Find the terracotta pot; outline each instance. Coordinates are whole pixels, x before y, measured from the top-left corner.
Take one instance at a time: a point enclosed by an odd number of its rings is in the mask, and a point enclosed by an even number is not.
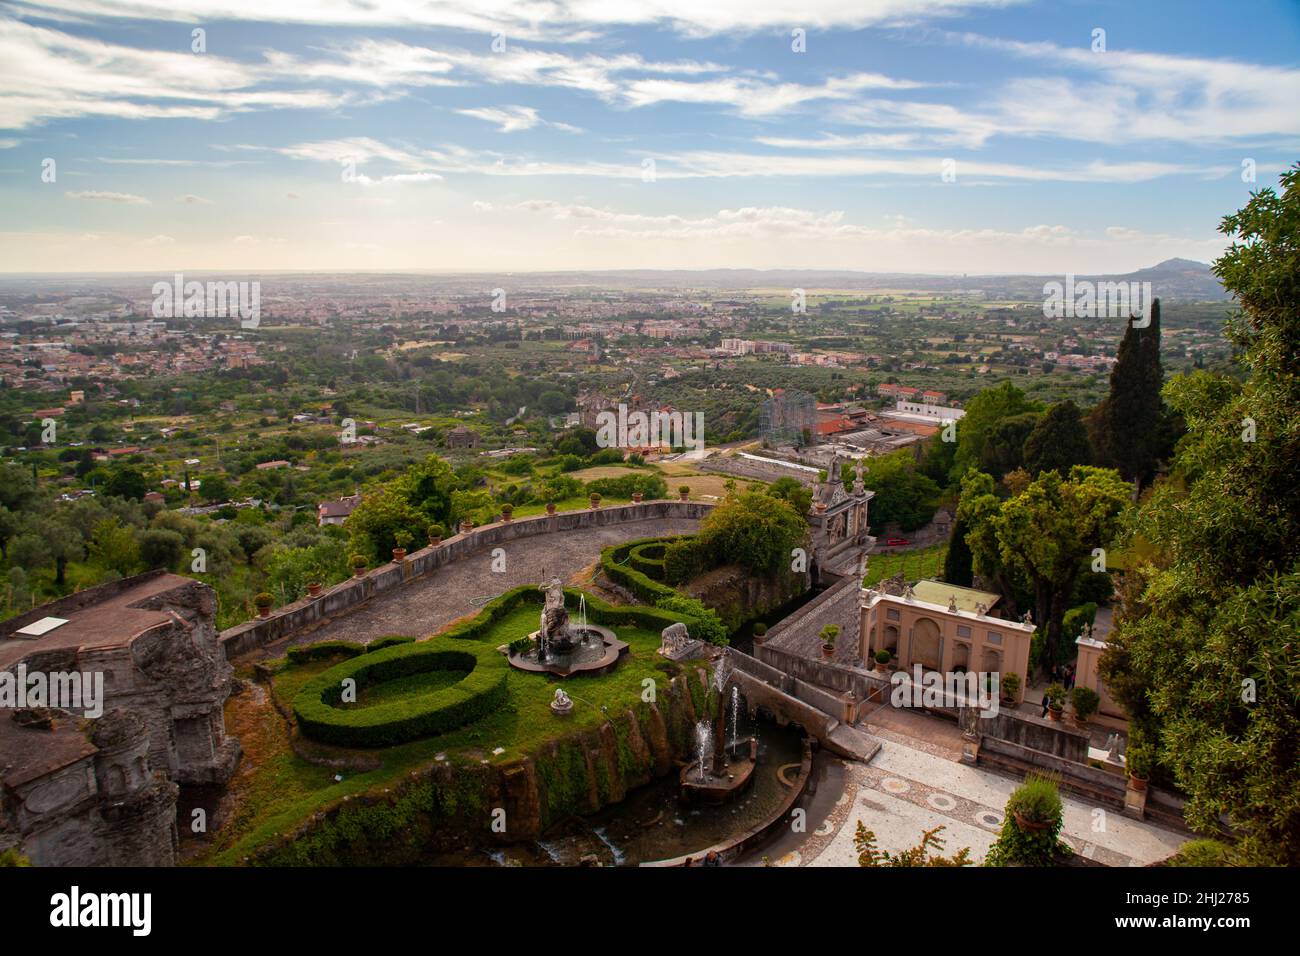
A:
[[[1004,697],[999,698],[1002,705],[1008,707],[1012,707],[1016,705],[1016,700],[1012,697]]]
[[[1136,791],[1141,792],[1147,790],[1148,780],[1143,778],[1130,774],[1129,781],[1132,788]]]
[[[875,666],[875,671],[879,674],[884,675],[889,673],[889,668],[888,664],[877,663]]]
[[[463,521],[459,527],[461,534],[466,534],[473,530],[474,525],[472,521]]]
[[[1034,832],[1042,831],[1049,828],[1051,824],[1046,822],[1031,821],[1024,817],[1018,811],[1013,813],[1017,824],[1022,830]]]
[[[441,545],[442,540],[441,536],[429,536],[428,542],[430,547],[437,547]]]
[[[318,583],[309,583],[308,587],[309,597],[318,597],[322,590],[322,585]]]
[[[271,611],[271,606],[258,606],[257,610],[259,618],[268,618]]]
[[[823,656],[827,659],[833,659],[835,648],[833,644],[828,644],[822,643],[822,649]]]
[[[1062,719],[1064,708],[1062,707],[1053,707],[1049,705],[1048,712],[1050,720],[1061,721]]]
[[[404,560],[407,553],[405,548],[393,548],[392,553],[394,562],[400,562]]]
[[[684,502],[689,500],[689,492],[679,492],[679,500]]]
[[[512,512],[502,512],[501,518],[502,522],[511,522],[513,519]]]
[[[556,514],[556,505],[549,501],[546,505],[546,512],[548,516],[552,516]]]
[[[634,503],[641,503],[643,499],[643,493],[639,492],[633,492],[632,498]]]
[[[753,635],[753,646],[757,648],[761,646],[765,643],[766,639],[766,635]]]
[[[600,500],[596,499],[590,499],[590,505],[591,509],[595,510],[600,508]]]
[[[360,578],[365,576],[368,570],[364,565],[359,567],[353,567],[353,573],[355,578]]]

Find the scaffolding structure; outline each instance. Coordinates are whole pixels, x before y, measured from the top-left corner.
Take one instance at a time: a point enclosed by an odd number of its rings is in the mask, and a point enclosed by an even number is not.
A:
[[[799,390],[788,389],[778,391],[761,406],[760,428],[763,439],[772,446],[787,444],[794,445],[815,444],[817,440],[817,416],[815,395]]]

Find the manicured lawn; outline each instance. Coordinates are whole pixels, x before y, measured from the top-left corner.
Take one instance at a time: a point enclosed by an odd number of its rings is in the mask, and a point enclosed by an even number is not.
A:
[[[366,756],[381,761],[378,768],[360,773],[343,772],[343,781],[334,781],[335,770],[311,764],[286,750],[267,763],[257,765],[241,787],[244,797],[232,821],[225,827],[222,842],[198,862],[212,864],[237,864],[249,850],[338,798],[392,785],[411,770],[430,764],[439,753],[452,763],[505,762],[535,751],[547,740],[595,725],[639,703],[647,677],[662,692],[679,666],[663,660],[656,652],[661,640],[658,632],[619,625],[614,631],[630,645],[629,656],[609,675],[557,679],[511,670],[508,678],[509,698],[506,706],[482,720],[446,734],[380,750],[351,750],[311,745],[323,754]],[[537,630],[539,605],[526,603],[503,617],[481,640],[493,646],[504,644]],[[303,684],[338,661],[315,661],[299,665],[284,665],[272,680],[275,698],[287,707]],[[373,696],[361,695],[361,706],[395,695],[430,692],[410,678],[371,688]],[[559,719],[548,709],[556,687],[562,685],[577,706],[570,716]]]
[[[889,554],[874,554],[869,557],[868,572],[864,580],[864,585],[871,585],[902,572],[909,583],[928,578],[942,578],[947,549],[946,542],[922,549],[907,551],[899,551]]]

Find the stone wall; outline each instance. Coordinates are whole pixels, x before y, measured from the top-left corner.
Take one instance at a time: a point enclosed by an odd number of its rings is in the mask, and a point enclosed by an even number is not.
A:
[[[408,555],[402,563],[387,563],[360,577],[340,582],[315,598],[307,597],[278,609],[266,618],[255,619],[222,631],[219,640],[228,661],[343,614],[376,597],[480,551],[519,538],[556,532],[659,519],[701,519],[715,506],[711,503],[663,500],[538,516],[493,523],[444,539],[438,547],[425,547]]]
[[[672,678],[653,703],[643,703],[619,713],[610,712],[602,722],[550,739],[536,752],[502,765],[436,763],[419,769],[391,787],[333,803],[264,845],[246,848],[246,855],[234,861],[274,865],[413,865],[428,861],[439,853],[461,851],[471,847],[536,840],[548,827],[573,815],[587,814],[624,799],[629,791],[674,772],[694,754],[693,726],[707,697],[707,674],[702,669]],[[504,810],[505,832],[493,831],[493,811]]]

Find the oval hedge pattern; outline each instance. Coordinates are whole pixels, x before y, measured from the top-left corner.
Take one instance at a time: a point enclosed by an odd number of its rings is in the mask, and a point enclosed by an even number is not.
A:
[[[505,656],[486,644],[443,636],[416,643],[404,643],[343,661],[307,682],[293,699],[293,710],[302,734],[316,741],[347,747],[383,747],[444,733],[473,722],[500,708],[506,700],[509,666]],[[461,681],[426,696],[345,710],[334,706],[342,696],[342,682],[349,677],[355,680],[357,689],[432,670],[469,671]]]

